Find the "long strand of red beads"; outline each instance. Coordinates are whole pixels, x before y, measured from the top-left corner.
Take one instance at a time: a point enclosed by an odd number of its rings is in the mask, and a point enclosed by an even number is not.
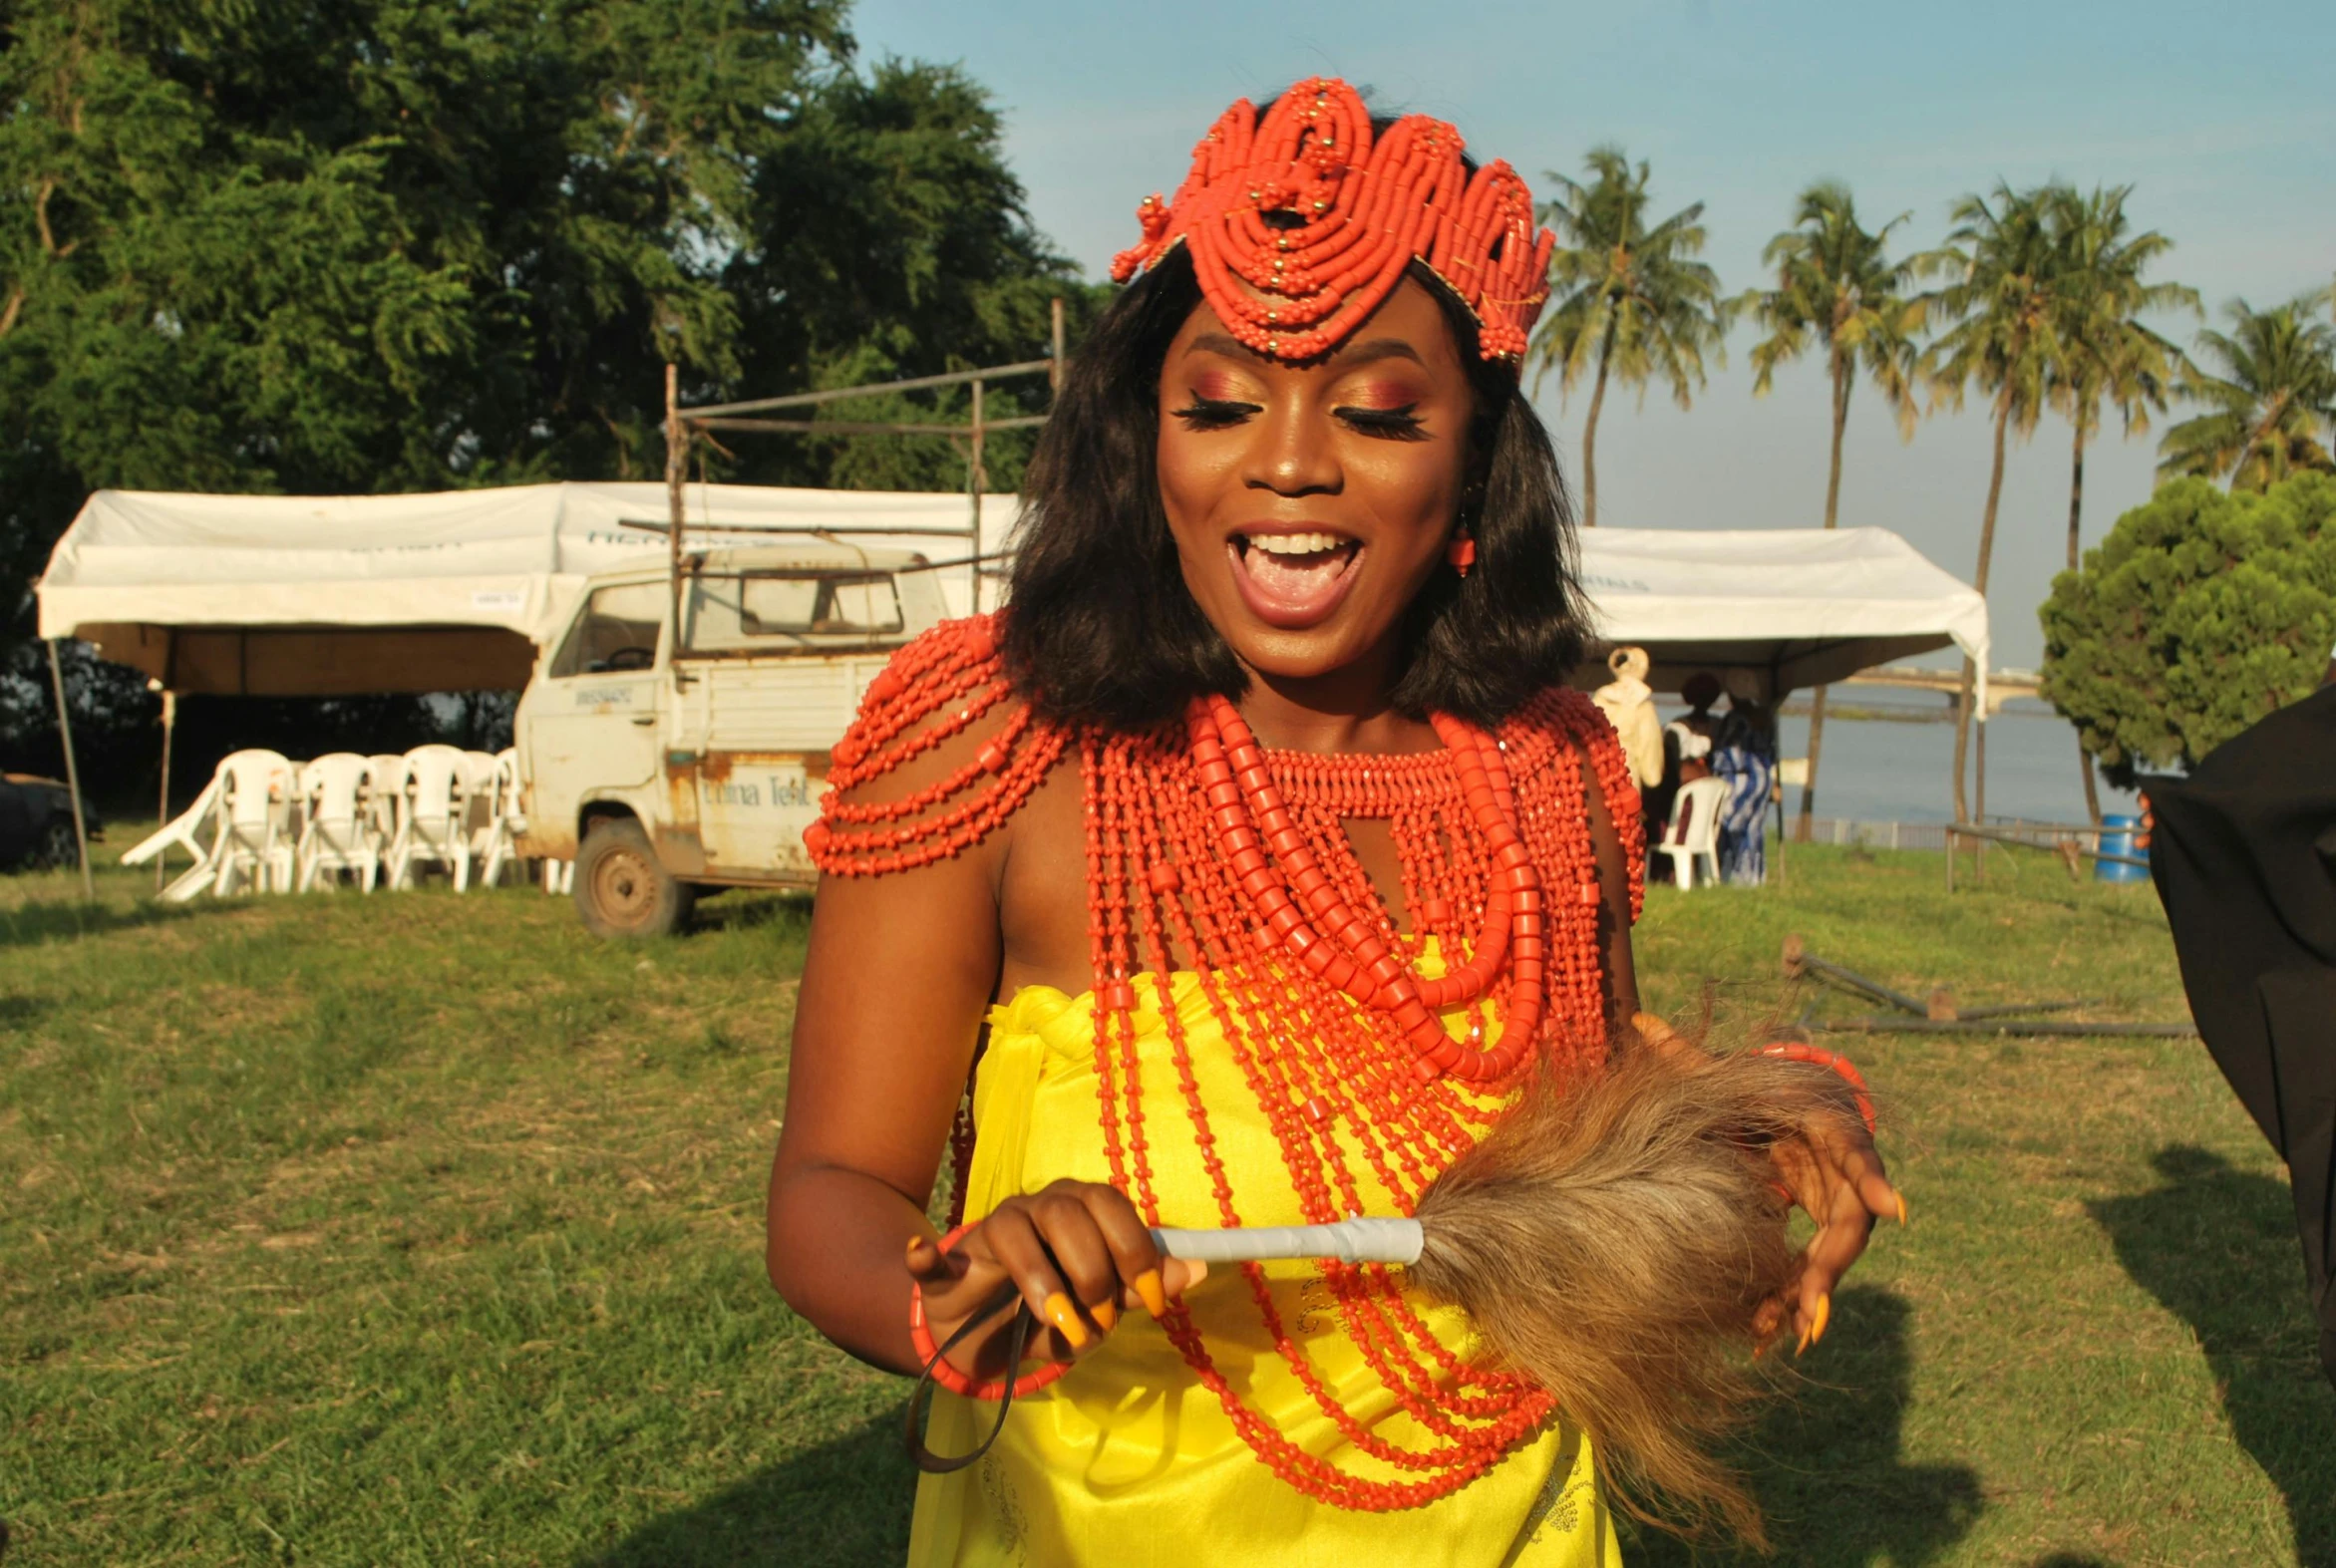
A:
[[[1607,803],[1628,860],[1635,917],[1641,852],[1635,791],[1605,719],[1578,694],[1547,692],[1490,734],[1437,715],[1438,753],[1396,757],[1283,754],[1263,748],[1228,701],[1202,698],[1177,727],[1132,734],[1064,731],[1015,704],[963,766],[891,802],[829,800],[806,845],[831,875],[883,875],[962,851],[1011,815],[1067,755],[1076,755],[1082,783],[1098,1116],[1107,1171],[1151,1224],[1162,1222],[1153,1150],[1170,1129],[1196,1147],[1219,1224],[1244,1223],[1233,1176],[1219,1150],[1185,1019],[1187,1006],[1204,1010],[1278,1147],[1291,1199],[1310,1223],[1361,1213],[1374,1186],[1404,1213],[1497,1114],[1505,1085],[1536,1062],[1594,1059],[1604,1042],[1600,875],[1587,829],[1591,784]],[[1244,1266],[1245,1283],[1276,1356],[1348,1443],[1398,1479],[1364,1477],[1293,1444],[1225,1378],[1186,1311],[1169,1313],[1167,1334],[1260,1459],[1300,1491],[1340,1507],[1382,1510],[1420,1505],[1469,1484],[1549,1417],[1551,1397],[1512,1375],[1471,1364],[1439,1340],[1405,1295],[1399,1271],[1327,1263],[1321,1270],[1341,1328],[1416,1436],[1400,1446],[1352,1411],[1285,1324],[1263,1267]],[[909,645],[870,688],[852,732],[834,751],[830,784],[844,791],[930,753],[1012,701],[988,618],[950,623]],[[1398,853],[1408,922],[1398,923],[1354,855],[1344,821],[1387,819]],[[960,1115],[954,1163],[963,1178],[972,1123]],[[1429,935],[1442,946],[1443,973],[1421,973]],[[1441,1015],[1462,1009],[1467,1038],[1456,1040]],[[1474,935],[1464,959],[1454,933]]]

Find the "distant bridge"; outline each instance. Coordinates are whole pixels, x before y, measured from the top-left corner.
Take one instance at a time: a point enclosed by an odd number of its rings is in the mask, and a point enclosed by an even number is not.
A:
[[[1951,707],[1961,688],[1960,672],[1925,669],[1906,666],[1876,666],[1833,684],[1843,686],[1879,686],[1942,693]],[[2010,699],[2039,697],[2039,676],[2033,671],[2007,669],[1988,672],[1987,714],[1992,718]]]

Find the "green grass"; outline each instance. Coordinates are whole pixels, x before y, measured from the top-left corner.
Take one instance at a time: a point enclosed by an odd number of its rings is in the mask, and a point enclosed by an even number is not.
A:
[[[67,876],[0,878],[0,1511],[16,1537],[6,1564],[858,1564],[899,1560],[910,1484],[896,1439],[900,1385],[830,1350],[772,1296],[760,1273],[761,1190],[779,1118],[804,909],[782,898],[724,897],[690,938],[619,948],[585,938],[566,902],[529,892],[270,899],[157,909],[140,874],[110,870],[91,908]],[[1849,1043],[1884,1098],[1885,1146],[1915,1208],[1911,1229],[1883,1231],[1807,1368],[1812,1386],[1761,1430],[1752,1462],[1788,1563],[2048,1564],[2336,1563],[2336,1398],[2315,1374],[2289,1205],[2274,1162],[2194,1042],[1874,1037]],[[1944,896],[1938,856],[1796,850],[1784,889],[1654,893],[1639,944],[1648,996],[1667,1012],[1749,1020],[1864,1010],[1786,987],[1776,963],[1783,935],[1905,991],[1949,981],[1963,1003],[2086,995],[2097,1018],[2183,1016],[2163,921],[2149,888],[2076,885],[2044,857],[1994,858],[1989,886]],[[1684,1562],[1668,1544],[1642,1543],[1633,1562]]]

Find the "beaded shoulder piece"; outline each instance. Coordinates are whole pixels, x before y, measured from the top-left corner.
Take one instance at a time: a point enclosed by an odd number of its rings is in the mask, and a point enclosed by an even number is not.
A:
[[[823,873],[849,877],[907,870],[961,853],[994,831],[1026,800],[1063,755],[1067,737],[1062,729],[1040,722],[1014,697],[995,644],[994,614],[941,623],[901,648],[864,693],[855,721],[833,750],[822,815],[805,833],[806,848]],[[894,800],[866,803],[842,799],[847,790],[895,771],[970,729],[993,710],[1015,702],[1003,725],[979,747],[974,758],[927,785]]]
[[[1525,705],[1503,728],[1504,734],[1527,725],[1556,737],[1590,760],[1601,797],[1623,847],[1629,874],[1630,919],[1634,924],[1643,910],[1646,844],[1642,797],[1610,719],[1588,695],[1568,688],[1552,688]]]

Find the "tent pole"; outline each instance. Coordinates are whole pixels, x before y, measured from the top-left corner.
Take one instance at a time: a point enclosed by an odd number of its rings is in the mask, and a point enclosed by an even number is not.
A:
[[[163,730],[159,794],[159,823],[167,824],[170,819],[168,804],[170,796],[170,773],[177,693],[167,688],[161,692]],[[156,889],[159,894],[165,886],[167,853],[156,856]]]
[[[1976,726],[1974,770],[1975,774],[1975,814],[1977,825],[1984,826],[1986,822],[1986,740],[1987,727],[1983,703],[1979,708]],[[1988,846],[1987,840],[1979,839],[1976,848],[1978,880],[1984,885]]]
[[[682,537],[686,514],[684,490],[686,470],[686,450],[678,407],[676,362],[668,362],[665,367],[665,431],[667,446],[666,475],[669,507],[669,661],[678,650],[681,633],[681,573]]]
[[[47,644],[58,710],[60,734],[74,818],[79,864],[86,899],[95,900],[94,878],[89,855],[86,823],[78,778],[78,768],[71,734],[68,705],[57,639],[50,639]]]
[[[970,567],[969,601],[971,613],[978,615],[981,611],[981,503],[984,486],[985,409],[984,382],[977,377],[971,383],[969,466],[970,518],[968,528]]]

